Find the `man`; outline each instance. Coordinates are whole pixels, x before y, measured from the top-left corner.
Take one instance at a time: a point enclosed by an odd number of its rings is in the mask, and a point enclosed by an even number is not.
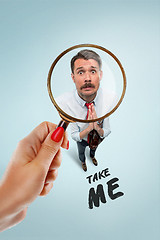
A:
[[[76,87],[76,91],[72,93],[66,94],[56,100],[58,104],[65,112],[74,117],[84,119],[95,119],[99,117],[103,116],[113,108],[113,104],[115,100],[115,95],[106,92],[100,88],[99,88],[103,73],[102,72],[102,62],[100,56],[95,52],[91,50],[82,50],[75,55],[71,60],[71,76],[74,83]],[[109,135],[110,133],[109,119],[108,118],[99,123],[95,122],[89,123],[82,123],[78,122],[70,124],[71,128],[71,137],[77,142],[79,158],[82,163],[82,167],[85,172],[87,169],[85,154],[85,149],[88,145],[89,147],[88,136],[93,129],[94,129],[100,138],[102,139]],[[98,165],[95,155],[96,148],[90,148],[90,156],[94,165]]]

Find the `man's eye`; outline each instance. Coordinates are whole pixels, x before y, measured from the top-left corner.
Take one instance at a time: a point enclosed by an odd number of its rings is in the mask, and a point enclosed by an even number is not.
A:
[[[94,70],[92,70],[91,73],[94,74],[97,72]]]
[[[79,71],[78,74],[81,75],[83,74],[83,71]]]

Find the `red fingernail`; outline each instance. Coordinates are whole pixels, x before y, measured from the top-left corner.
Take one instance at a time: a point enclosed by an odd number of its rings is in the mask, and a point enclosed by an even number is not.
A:
[[[67,148],[66,148],[68,151],[69,147],[69,140],[67,143]]]
[[[51,138],[53,141],[58,142],[62,139],[64,132],[64,128],[62,127],[57,127],[53,133],[52,132]]]

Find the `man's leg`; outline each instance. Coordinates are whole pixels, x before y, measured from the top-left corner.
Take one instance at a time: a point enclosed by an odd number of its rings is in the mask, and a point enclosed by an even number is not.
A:
[[[97,166],[98,164],[98,163],[95,157],[95,153],[96,149],[94,150],[90,148],[90,156],[94,165]]]
[[[82,163],[82,167],[84,171],[87,171],[87,167],[85,161],[86,157],[85,159],[85,149],[88,144],[86,141],[82,140],[81,142],[77,142],[78,152],[79,158]]]

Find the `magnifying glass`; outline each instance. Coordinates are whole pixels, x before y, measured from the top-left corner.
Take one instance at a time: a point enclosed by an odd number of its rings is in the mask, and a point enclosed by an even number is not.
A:
[[[112,52],[101,46],[92,44],[80,44],[71,47],[62,52],[54,61],[51,66],[48,74],[47,85],[49,95],[51,100],[53,104],[56,108],[61,118],[62,119],[58,125],[57,129],[64,129],[65,131],[69,123],[77,122],[84,123],[96,122],[100,122],[115,112],[120,105],[124,97],[126,90],[126,75],[121,63],[118,59]],[[95,99],[100,95],[99,102],[99,107],[95,105],[96,109],[97,108],[95,117],[92,117],[92,119],[87,119],[85,114],[81,114],[79,108],[75,109],[74,100],[73,102],[72,94],[76,94],[81,104],[85,98],[85,93],[89,96],[89,92],[94,93]],[[94,57],[91,57],[91,61],[87,65],[89,58],[84,60],[85,65],[77,65],[75,70],[74,68],[72,73],[69,64],[72,60],[77,54],[77,52],[82,52],[86,51],[93,52],[99,56],[101,60],[101,64],[97,63]],[[99,76],[98,86],[95,80],[93,76],[90,76],[96,72]],[[82,83],[81,80],[80,75],[84,76]],[[57,130],[57,136],[60,132]],[[86,113],[88,111],[86,107]],[[74,64],[77,62],[75,60]],[[98,92],[103,92],[103,94]],[[70,93],[70,89],[72,90]],[[92,85],[85,85],[90,84]]]

